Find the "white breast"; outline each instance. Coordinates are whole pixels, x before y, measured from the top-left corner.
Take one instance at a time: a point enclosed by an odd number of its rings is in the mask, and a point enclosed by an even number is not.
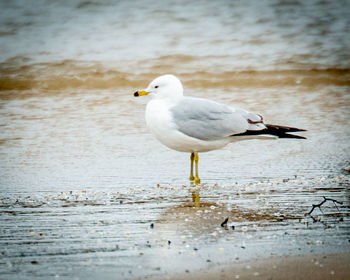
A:
[[[162,99],[163,100],[151,100],[147,105],[145,116],[147,125],[152,134],[163,144],[170,148],[178,151],[187,152],[204,152],[220,148],[231,142],[227,139],[220,140],[214,141],[204,141],[186,135],[176,129],[176,125],[172,120],[172,116],[169,110],[171,106],[166,100]]]
[[[162,142],[162,139],[174,129],[174,125],[172,122],[171,114],[168,109],[168,104],[162,100],[152,100],[147,104],[145,116],[147,125],[149,129],[156,138]]]

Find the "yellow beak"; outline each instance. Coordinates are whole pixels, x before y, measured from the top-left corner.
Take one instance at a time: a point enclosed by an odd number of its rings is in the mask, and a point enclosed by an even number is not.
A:
[[[134,94],[135,97],[146,95],[147,95],[151,92],[148,92],[144,90],[138,90],[140,91],[136,91]]]

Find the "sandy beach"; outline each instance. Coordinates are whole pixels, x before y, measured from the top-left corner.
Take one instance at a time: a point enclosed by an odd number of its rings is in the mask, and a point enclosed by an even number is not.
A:
[[[205,280],[218,279],[224,280],[229,279],[252,279],[263,280],[267,279],[276,280],[282,279],[291,280],[302,280],[315,279],[326,280],[330,279],[345,280],[350,278],[350,253],[343,253],[345,254],[319,255],[285,256],[279,257],[273,257],[266,259],[254,259],[243,262],[236,261],[236,263],[219,266],[213,265],[206,269],[198,271],[189,271],[186,273],[178,274],[170,276],[150,277],[147,279],[168,279],[172,280],[183,279],[185,280],[190,279],[201,279]]]

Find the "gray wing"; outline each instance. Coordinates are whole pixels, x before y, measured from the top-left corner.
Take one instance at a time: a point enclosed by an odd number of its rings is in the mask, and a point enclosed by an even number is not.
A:
[[[253,130],[265,128],[265,126],[259,126],[258,122],[262,120],[260,116],[251,113],[242,109],[230,108],[232,107],[205,99],[189,97],[184,97],[183,99],[170,109],[172,113],[174,123],[176,124],[178,130],[189,136],[203,140],[215,140],[224,138],[236,134],[244,133],[248,130],[254,129]]]

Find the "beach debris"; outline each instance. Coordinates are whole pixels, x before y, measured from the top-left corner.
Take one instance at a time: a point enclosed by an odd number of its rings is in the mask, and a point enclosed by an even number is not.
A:
[[[337,203],[341,205],[344,203],[339,201],[338,201],[334,199],[325,197],[324,195],[323,198],[324,200],[318,204],[312,204],[312,206],[311,210],[307,213],[306,212],[305,216],[307,215],[311,215],[315,208],[319,208],[322,213],[321,205],[322,206],[325,202],[329,201],[332,201],[337,209],[338,210],[339,210],[336,204]]]
[[[229,219],[228,217],[221,223],[221,227],[227,227],[227,223]]]
[[[224,248],[220,248],[222,247],[218,248],[218,251],[222,252],[223,250],[224,252]]]
[[[34,260],[30,262],[32,263],[30,264],[38,264],[38,261]]]
[[[345,163],[348,165],[344,167],[342,169],[343,172],[350,174],[350,162]]]
[[[154,228],[154,224],[152,222],[150,225],[151,230],[152,229]]]
[[[171,245],[171,241],[169,239],[168,241],[168,245]]]

